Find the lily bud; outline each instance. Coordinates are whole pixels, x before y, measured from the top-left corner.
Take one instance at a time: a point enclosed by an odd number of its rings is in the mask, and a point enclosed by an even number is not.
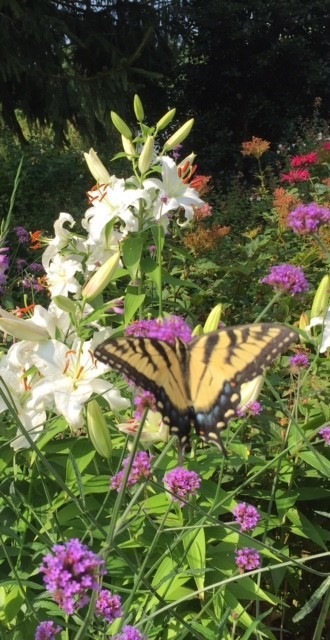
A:
[[[16,318],[11,314],[0,308],[0,330],[7,334],[11,335],[17,339],[24,340],[37,341],[49,338],[49,333],[45,328],[38,325],[31,319],[25,319]]]
[[[330,290],[330,274],[326,274],[322,279],[319,285],[315,294],[312,306],[311,313],[311,318],[325,316],[326,313],[329,306]]]
[[[259,396],[262,387],[264,382],[264,375],[260,375],[250,381],[243,384],[241,388],[241,399],[238,407],[241,408],[248,404],[248,403],[255,402]]]
[[[129,139],[133,138],[132,137],[132,133],[130,129],[126,123],[124,121],[116,112],[112,111],[111,112],[111,118],[114,125],[119,132],[120,133],[125,137]]]
[[[63,311],[73,314],[76,313],[76,305],[74,301],[67,297],[66,296],[58,295],[59,296],[54,296],[52,299],[56,306]]]
[[[138,168],[141,174],[144,174],[149,168],[151,164],[153,158],[154,148],[154,140],[153,136],[148,136],[146,141],[141,152],[138,162]]]
[[[221,319],[222,311],[222,306],[223,305],[219,304],[213,308],[209,314],[207,319],[204,325],[204,333],[208,333],[213,331],[217,331],[219,327],[219,323]]]
[[[84,153],[85,160],[92,175],[99,184],[109,184],[111,177],[110,175],[98,157],[97,153],[91,148],[89,153]]]
[[[309,326],[310,322],[310,312],[303,312],[300,317],[299,322],[299,329],[305,331],[308,326]]]
[[[105,262],[93,275],[84,287],[82,291],[82,295],[84,299],[88,301],[92,300],[104,290],[112,278],[112,277],[118,266],[120,258],[119,250]]]
[[[138,95],[136,94],[135,94],[133,103],[135,115],[138,121],[138,122],[142,122],[144,119],[144,111],[142,103]]]
[[[192,128],[194,123],[194,119],[192,118],[183,125],[165,142],[164,147],[164,151],[169,151],[173,149],[184,141],[189,134]]]
[[[135,148],[130,139],[129,139],[122,135],[121,137],[122,141],[123,148],[125,152],[128,156],[132,156],[136,155],[136,153]]]
[[[195,326],[192,332],[192,336],[195,337],[201,336],[205,334],[204,333],[203,328],[201,324],[199,324]]]
[[[112,444],[110,434],[103,414],[96,400],[91,400],[87,405],[86,413],[87,421],[87,428],[89,437],[96,451],[103,457],[110,459],[112,455]]]
[[[156,128],[158,131],[162,130],[168,126],[174,117],[176,112],[176,108],[174,108],[170,110],[156,123]]]
[[[192,166],[196,157],[196,153],[192,152],[181,161],[178,165],[178,167],[182,168],[187,165],[187,163],[191,166]]]

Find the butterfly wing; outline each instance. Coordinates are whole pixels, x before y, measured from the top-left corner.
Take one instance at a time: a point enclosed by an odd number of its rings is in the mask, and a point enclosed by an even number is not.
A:
[[[147,338],[129,338],[110,339],[102,343],[95,349],[94,354],[97,359],[124,374],[138,386],[152,393],[156,397],[157,406],[165,421],[169,426],[171,435],[178,435],[181,446],[188,442],[191,427],[188,400],[188,390],[185,373],[186,347],[180,341],[180,349],[177,353],[175,348],[166,342]]]
[[[245,382],[249,381],[262,374],[264,369],[272,364],[276,357],[286,350],[291,343],[296,340],[298,334],[282,325],[264,323],[227,328],[217,332],[211,333],[196,339],[189,346],[189,371],[190,397],[194,410],[193,422],[200,437],[207,442],[212,441],[224,450],[220,435],[220,431],[226,427],[230,419],[234,417],[241,398],[241,387]]]

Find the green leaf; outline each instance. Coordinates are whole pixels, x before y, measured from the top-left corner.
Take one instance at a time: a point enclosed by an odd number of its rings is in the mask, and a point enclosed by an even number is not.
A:
[[[295,534],[313,541],[323,549],[325,550],[327,549],[323,539],[320,534],[318,530],[310,521],[307,517],[300,513],[295,509],[289,509],[287,512],[287,517],[291,522],[293,526],[292,530]]]
[[[125,298],[124,306],[124,310],[125,326],[126,326],[130,323],[138,309],[140,308],[143,303],[145,299],[145,294],[133,293],[127,292]]]
[[[319,603],[324,595],[330,588],[330,576],[328,576],[322,583],[313,593],[311,597],[304,605],[300,610],[293,618],[293,622],[296,623],[303,619],[312,612]]]
[[[307,451],[303,451],[298,453],[299,457],[306,463],[310,466],[314,468],[327,478],[330,478],[330,461],[319,452]]]
[[[123,261],[132,280],[135,279],[140,265],[143,248],[143,240],[141,235],[130,234],[127,238],[122,244]]]
[[[183,539],[183,545],[186,552],[186,558],[191,570],[200,572],[200,575],[194,575],[194,579],[198,590],[202,591],[205,584],[205,558],[206,552],[205,533],[203,528],[199,528],[197,532],[193,530],[189,530],[185,535]],[[204,597],[204,594],[200,595]]]

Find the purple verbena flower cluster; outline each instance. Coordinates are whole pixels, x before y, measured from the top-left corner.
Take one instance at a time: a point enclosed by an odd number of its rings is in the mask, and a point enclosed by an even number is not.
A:
[[[107,589],[102,589],[99,593],[96,603],[96,607],[95,612],[97,617],[103,618],[110,624],[117,618],[121,617],[123,614],[121,606],[121,600],[120,596],[116,595],[112,595],[111,591],[105,590]]]
[[[69,616],[89,603],[90,597],[87,592],[90,590],[99,590],[98,578],[106,572],[103,568],[104,562],[98,555],[91,551],[77,539],[72,539],[62,544],[57,544],[52,547],[52,553],[43,558],[43,565],[40,570],[44,574],[44,580],[46,587],[52,594],[54,600]]]
[[[323,438],[326,444],[330,446],[330,426],[326,426],[319,430],[319,433]]]
[[[240,531],[245,532],[254,530],[260,520],[260,516],[258,510],[253,506],[244,502],[238,504],[233,510],[233,514],[236,521],[241,526]]]
[[[294,232],[300,235],[314,234],[318,232],[320,226],[330,222],[330,209],[319,205],[314,202],[306,205],[302,204],[292,211],[291,211],[288,217],[288,226],[291,227]]]
[[[309,284],[302,269],[289,264],[280,264],[282,265],[273,266],[270,270],[269,275],[262,279],[261,282],[270,285],[277,291],[287,292],[292,295],[307,292],[309,288]]]
[[[294,369],[298,369],[307,368],[309,365],[309,358],[304,354],[295,354],[297,355],[291,357],[289,361],[290,366]]]
[[[116,634],[113,638],[113,640],[147,640],[147,636],[143,634],[137,629],[135,627],[127,625],[128,626],[124,626],[122,631],[118,634]]]
[[[246,404],[242,407],[238,407],[236,410],[236,413],[238,417],[243,417],[246,415],[255,416],[260,415],[260,414],[263,410],[262,404],[260,402],[256,401],[251,401]]]
[[[249,548],[238,549],[235,553],[236,555],[236,564],[239,569],[240,573],[244,573],[246,571],[250,571],[259,568],[261,563],[260,559],[260,555],[255,549]]]
[[[0,294],[4,292],[4,287],[6,283],[7,279],[6,271],[8,270],[9,266],[9,258],[8,254],[9,248],[7,247],[2,247],[4,248],[0,248]]]
[[[127,481],[127,486],[131,486],[137,483],[141,480],[149,478],[151,474],[151,461],[154,456],[149,456],[147,452],[143,451],[136,453],[129,474]],[[111,481],[111,489],[115,489],[119,492],[121,490],[123,479],[125,474],[125,470],[130,460],[130,456],[129,456],[123,460],[123,469],[114,476]]]
[[[171,317],[160,320],[155,319],[147,320],[143,320],[135,322],[126,329],[125,333],[127,336],[146,337],[162,340],[170,344],[174,344],[177,337],[186,343],[192,340],[192,332],[190,327],[182,317],[173,315]]]
[[[167,473],[163,479],[164,484],[173,495],[173,500],[180,503],[180,506],[184,506],[184,502],[181,500],[188,500],[190,496],[195,495],[200,487],[201,482],[201,478],[196,472],[187,470],[181,467],[178,467]]]
[[[44,621],[37,627],[34,640],[56,640],[55,636],[62,631],[61,627],[57,625],[57,626],[51,621]]]
[[[31,238],[29,233],[25,228],[21,226],[18,226],[14,228],[19,244],[26,245],[27,245],[31,242]]]
[[[134,414],[135,420],[141,420],[146,408],[156,411],[157,409],[155,396],[150,392],[141,390],[141,392],[136,396],[134,400],[136,407]]]

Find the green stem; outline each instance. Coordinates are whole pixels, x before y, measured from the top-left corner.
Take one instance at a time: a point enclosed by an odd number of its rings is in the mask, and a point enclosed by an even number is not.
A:
[[[275,304],[282,294],[282,291],[277,291],[271,300],[266,306],[264,309],[257,317],[254,321],[254,323],[256,323],[260,321],[267,313],[270,308]]]

